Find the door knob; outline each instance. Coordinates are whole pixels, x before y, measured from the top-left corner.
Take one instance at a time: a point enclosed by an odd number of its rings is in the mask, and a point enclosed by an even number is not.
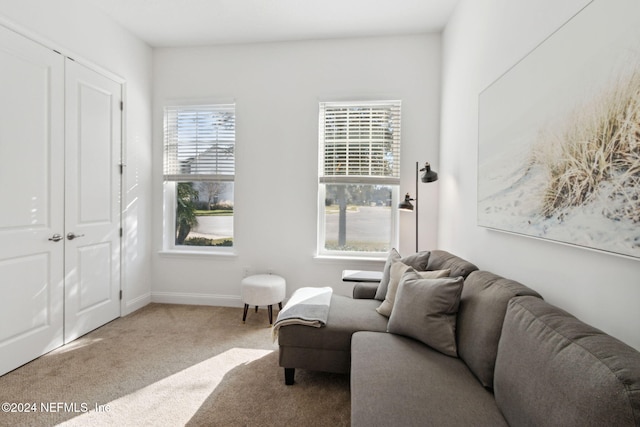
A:
[[[49,238],[47,239],[50,241],[57,242],[63,239],[63,236],[57,233],[55,234]]]
[[[67,239],[70,240],[74,240],[76,238],[82,237],[85,235],[83,234],[76,234],[72,232],[69,232],[67,235]]]

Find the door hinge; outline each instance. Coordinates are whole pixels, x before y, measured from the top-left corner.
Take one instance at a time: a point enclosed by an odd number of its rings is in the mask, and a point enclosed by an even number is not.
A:
[[[120,170],[120,174],[122,175],[124,170],[124,167],[127,165],[123,163],[120,163],[119,166]]]
[[[123,298],[123,292],[121,289],[119,292],[119,299],[122,300]]]
[[[120,110],[123,111],[123,101],[120,101]]]
[[[122,237],[123,237],[123,229],[124,228],[120,227],[119,232],[119,236]]]

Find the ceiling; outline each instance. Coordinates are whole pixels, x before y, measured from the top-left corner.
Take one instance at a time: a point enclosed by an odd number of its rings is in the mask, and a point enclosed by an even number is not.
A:
[[[175,47],[223,44],[281,41],[410,34],[442,31],[459,0],[87,0],[109,15],[122,26],[153,47]]]

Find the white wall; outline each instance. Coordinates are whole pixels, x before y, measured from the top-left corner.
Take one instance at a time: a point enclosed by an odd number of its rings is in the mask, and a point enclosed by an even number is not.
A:
[[[584,321],[640,349],[640,261],[534,239],[487,230],[476,226],[476,206],[478,122],[478,94],[589,2],[585,0],[530,0],[514,2],[510,0],[461,0],[443,35],[442,108],[440,159],[441,169],[439,246],[452,251],[476,263],[481,268],[519,281],[539,291],[547,301],[563,308]]]
[[[73,57],[87,61],[125,80],[125,114],[124,118],[126,151],[125,158],[127,165],[124,181],[123,205],[126,209],[124,218],[125,224],[123,275],[124,302],[122,315],[124,315],[150,302],[151,213],[150,209],[151,193],[150,175],[151,165],[151,80],[152,51],[150,47],[121,28],[108,18],[81,0],[59,0],[55,1],[31,0],[0,0],[0,22],[9,26]]]
[[[242,270],[246,265],[254,273],[270,269],[286,278],[288,296],[295,289],[305,286],[330,285],[339,293],[349,293],[352,288],[340,281],[341,269],[382,269],[382,262],[316,260],[318,101],[402,99],[402,180],[401,193],[414,192],[415,162],[431,161],[437,171],[439,122],[440,64],[440,35],[419,35],[414,36],[255,44],[193,48],[154,49],[154,209],[153,300],[207,304],[238,305]],[[235,257],[179,256],[157,255],[162,247],[162,109],[165,101],[185,98],[235,100],[237,119],[237,171],[235,189]],[[421,247],[434,247],[437,225],[437,212],[427,212],[437,199],[438,183],[421,186]],[[414,250],[414,217],[409,214],[401,219],[401,251],[408,253]]]

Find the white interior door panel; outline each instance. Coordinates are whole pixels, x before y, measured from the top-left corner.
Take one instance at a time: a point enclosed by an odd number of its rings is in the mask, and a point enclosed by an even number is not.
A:
[[[120,316],[120,167],[121,145],[121,85],[67,58],[66,65],[66,163],[65,268],[65,343],[70,341]]]
[[[13,369],[61,345],[63,341],[64,255],[64,103],[64,58],[59,54],[0,26],[0,134],[0,233],[0,375]]]

